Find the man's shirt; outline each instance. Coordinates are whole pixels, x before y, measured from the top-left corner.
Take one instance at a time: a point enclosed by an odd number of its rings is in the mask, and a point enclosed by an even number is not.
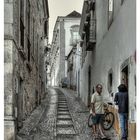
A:
[[[118,112],[121,113],[128,113],[128,93],[126,92],[119,92],[115,94],[114,102],[115,102],[117,106],[118,104]]]
[[[94,103],[95,111],[96,114],[104,114],[104,110],[103,106],[104,102],[103,104],[103,99],[102,95],[96,92],[92,95],[91,99],[91,103]]]

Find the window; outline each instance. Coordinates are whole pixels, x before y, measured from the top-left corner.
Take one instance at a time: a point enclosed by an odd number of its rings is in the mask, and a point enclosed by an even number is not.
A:
[[[137,92],[136,89],[137,84],[136,80],[137,82],[136,76],[135,74],[134,78],[135,88],[135,97]]]
[[[73,38],[77,40],[79,39],[79,35],[78,32],[73,32]]]
[[[37,40],[37,44],[36,57],[36,63],[38,66],[38,57],[39,53],[38,55],[39,47],[39,35],[37,35],[37,38],[36,42]]]
[[[29,0],[27,0],[26,3],[26,20],[27,34],[28,34],[27,39],[27,52],[28,50],[27,54],[27,58],[30,63],[30,60],[31,49],[30,38],[30,5]]]
[[[27,43],[28,41],[27,45],[28,51],[28,61],[30,61],[30,49],[31,45],[28,39]]]
[[[23,50],[24,48],[24,17],[23,19],[24,15],[24,0],[20,0],[20,45]]]
[[[113,16],[114,6],[114,0],[108,0],[108,29],[111,25],[113,20]]]
[[[40,5],[39,1],[37,1],[37,6],[39,12],[40,9]]]
[[[47,36],[48,32],[47,33],[48,27],[48,21],[45,21],[44,26],[44,35]]]
[[[35,19],[33,17],[33,56],[34,54],[35,50],[34,52],[35,42],[35,35],[34,37],[35,31]]]
[[[70,32],[71,32],[70,45],[74,46],[75,45],[77,44],[80,39],[79,32],[78,34],[79,29],[79,25],[74,25],[72,26],[71,27]]]
[[[24,0],[20,0],[20,19],[21,17],[23,21],[24,13]]]
[[[87,46],[89,41],[90,35],[89,36],[90,32],[90,25],[88,21],[88,25],[86,27],[86,32],[85,36],[86,40],[86,46]]]
[[[22,20],[20,18],[20,45],[23,50],[24,48],[24,26]]]
[[[30,5],[29,0],[27,0],[26,11],[26,22],[27,20],[26,24],[28,36],[30,37]]]
[[[108,73],[108,91],[111,95],[112,91],[113,81],[113,72],[111,68]]]
[[[121,76],[121,83],[126,85],[127,88],[128,86],[128,75],[129,77],[128,73],[129,75],[128,70],[128,65],[122,69]]]
[[[121,6],[123,4],[124,0],[121,0]]]

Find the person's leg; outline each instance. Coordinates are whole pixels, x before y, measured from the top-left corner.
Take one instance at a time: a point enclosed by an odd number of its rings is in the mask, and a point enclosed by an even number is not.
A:
[[[124,124],[125,122],[124,127],[124,136],[127,140],[128,132],[128,114],[126,112],[124,115]]]
[[[96,125],[94,124],[92,125],[93,133],[94,134],[96,134]]]
[[[104,137],[102,138],[106,137],[104,133],[104,131],[101,124],[102,123],[102,119],[103,115],[101,114],[100,113],[99,124],[99,129],[101,137]]]
[[[97,120],[96,116],[92,116],[92,118],[93,126],[92,124],[93,134],[96,134],[96,126]]]
[[[99,126],[100,133],[102,137],[106,137],[104,133],[104,131],[100,123]]]
[[[96,114],[96,138],[100,137],[98,136],[99,134],[99,114]]]
[[[121,133],[121,137],[122,139],[125,138],[125,124],[124,113],[119,113],[120,123]]]

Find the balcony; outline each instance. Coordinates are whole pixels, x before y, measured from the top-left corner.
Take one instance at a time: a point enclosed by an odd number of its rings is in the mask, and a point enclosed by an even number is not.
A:
[[[96,45],[96,20],[95,19],[91,19],[90,22],[90,26],[88,32],[85,33],[88,34],[89,34],[89,40],[87,41],[86,50],[87,51],[92,51],[93,49]]]

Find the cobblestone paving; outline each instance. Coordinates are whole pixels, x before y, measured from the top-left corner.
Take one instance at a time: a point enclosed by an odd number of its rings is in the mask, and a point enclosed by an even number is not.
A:
[[[76,92],[73,92],[75,91],[60,88],[59,90],[61,90],[65,95],[67,99],[69,110],[71,113],[73,120],[73,121],[75,125],[74,125],[77,132],[79,134],[78,139],[81,140],[92,140],[93,138],[91,130],[88,126],[87,124],[88,120],[89,112],[88,108],[85,105],[81,100],[81,99],[78,98]],[[107,131],[105,131],[106,135],[112,140],[118,140],[118,138],[117,134],[116,134],[114,129],[112,128],[111,130]]]
[[[92,134],[91,128],[89,128],[87,124],[87,120],[89,115],[89,113],[88,109],[80,99],[76,97],[76,93],[70,90],[58,88],[52,88],[48,90],[48,93],[46,97],[40,106],[35,110],[33,112],[29,118],[25,121],[23,127],[19,132],[17,138],[17,140],[94,140]],[[116,135],[115,134],[113,129],[106,132],[106,133],[111,139],[112,140],[118,140]]]

